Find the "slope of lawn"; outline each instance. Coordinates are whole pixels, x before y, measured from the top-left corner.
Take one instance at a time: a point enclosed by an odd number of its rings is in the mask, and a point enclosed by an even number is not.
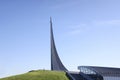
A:
[[[14,76],[4,78],[0,78],[0,80],[70,80],[66,77],[65,72],[55,71],[41,70],[36,70],[34,71],[34,70],[27,73]]]

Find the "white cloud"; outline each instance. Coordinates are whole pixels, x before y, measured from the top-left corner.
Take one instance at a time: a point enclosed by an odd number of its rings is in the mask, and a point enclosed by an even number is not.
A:
[[[105,26],[107,25],[108,26],[112,25],[116,26],[120,25],[120,20],[106,20],[102,21],[93,21],[92,25],[98,26],[102,26],[100,25]]]
[[[96,27],[96,28],[99,27],[103,28],[104,27],[108,27],[112,26],[117,27],[115,26],[120,26],[120,20],[100,20],[102,21],[95,20],[97,21],[92,21],[88,23],[82,23],[78,25],[72,26],[70,26],[70,29],[68,33],[70,35],[78,35],[89,30],[93,27],[93,28]]]
[[[85,32],[88,28],[86,24],[78,24],[80,25],[72,26],[71,25],[70,30],[69,34],[72,35],[77,35],[83,32],[84,30]]]
[[[70,33],[70,34],[75,35],[80,33],[82,31],[79,29],[75,29],[77,30],[72,30]]]

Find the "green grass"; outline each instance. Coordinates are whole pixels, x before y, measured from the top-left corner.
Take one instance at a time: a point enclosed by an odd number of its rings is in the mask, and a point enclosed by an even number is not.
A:
[[[41,70],[35,70],[37,71],[33,71],[23,74],[14,76],[3,78],[0,79],[1,80],[70,80],[66,77],[65,72],[55,71]]]

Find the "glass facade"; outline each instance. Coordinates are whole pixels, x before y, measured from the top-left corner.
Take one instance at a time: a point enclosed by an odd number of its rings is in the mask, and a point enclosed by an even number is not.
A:
[[[99,67],[85,66],[79,66],[78,68],[80,71],[81,72],[87,75],[94,80],[120,80],[120,68],[116,68],[104,67]]]
[[[83,67],[78,68],[80,69],[80,72],[83,72],[85,74],[96,74],[96,72],[93,72],[95,71],[88,69],[90,68]]]
[[[103,77],[100,75],[95,71],[89,68],[82,66],[78,67],[78,68],[80,71],[81,72],[85,74],[91,78],[93,80],[103,80]]]

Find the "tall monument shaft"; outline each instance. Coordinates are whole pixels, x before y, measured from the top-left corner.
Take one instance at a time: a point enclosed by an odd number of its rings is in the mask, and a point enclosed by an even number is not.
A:
[[[62,63],[58,55],[56,48],[53,34],[52,23],[52,19],[50,17],[50,33],[51,37],[50,35],[51,43],[51,70],[63,71],[67,71],[67,70]]]

